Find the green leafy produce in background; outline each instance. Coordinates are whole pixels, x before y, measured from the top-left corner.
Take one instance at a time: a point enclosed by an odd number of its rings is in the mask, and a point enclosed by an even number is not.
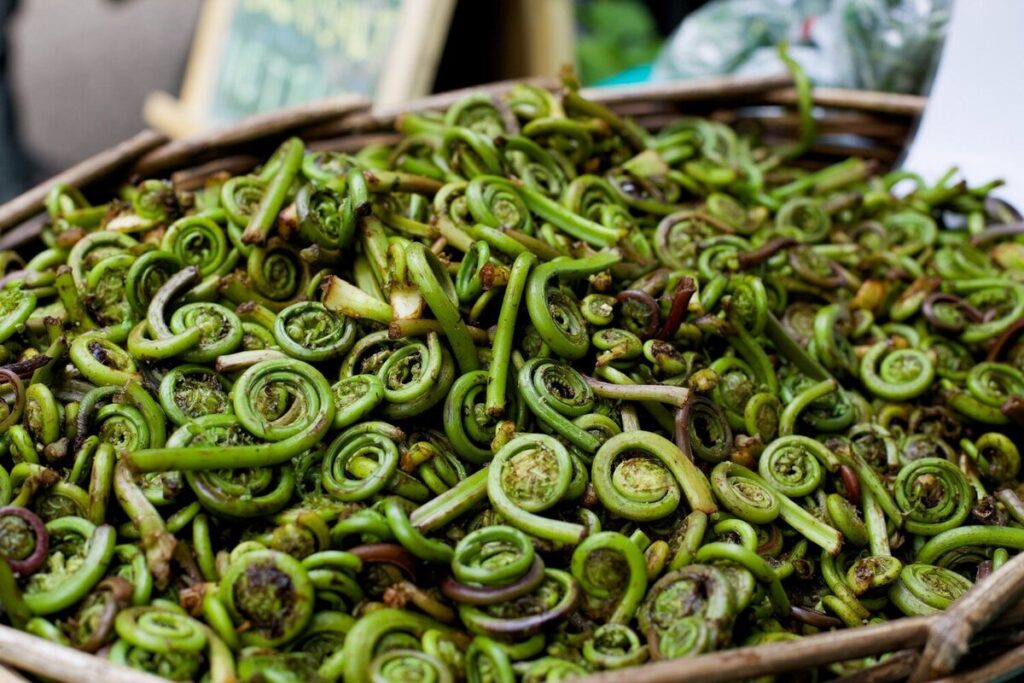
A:
[[[632,67],[650,62],[656,57],[662,41],[653,18],[644,4],[637,0],[587,0],[578,5],[578,16],[581,32],[577,40],[577,57],[580,76],[584,84],[592,84],[615,75]]]

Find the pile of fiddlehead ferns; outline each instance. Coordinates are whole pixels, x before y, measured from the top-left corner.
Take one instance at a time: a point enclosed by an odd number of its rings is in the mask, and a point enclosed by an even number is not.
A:
[[[853,158],[812,173],[796,162],[804,147],[772,148],[714,121],[686,117],[652,134],[568,89],[558,95],[521,84],[502,97],[469,96],[443,113],[400,118],[401,142],[348,154],[310,150],[290,138],[251,176],[214,175],[198,188],[150,178],[95,206],[71,186],[52,189],[42,249],[29,258],[0,251],[0,601],[5,621],[37,635],[176,680],[541,681],[941,610],[1024,546],[1017,439],[1024,417],[1024,247],[1020,215],[979,188],[945,179],[936,185]],[[831,667],[839,674],[871,663],[860,660]]]

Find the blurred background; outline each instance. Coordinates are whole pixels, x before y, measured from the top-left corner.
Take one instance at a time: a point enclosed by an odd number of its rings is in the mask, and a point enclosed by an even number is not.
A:
[[[287,104],[348,89],[373,96],[400,39],[410,3],[423,3],[438,48],[410,58],[432,65],[422,86],[412,86],[398,96],[442,91],[512,77],[557,75],[560,65],[571,61],[586,85],[617,85],[735,73],[780,73],[774,46],[785,38],[817,84],[907,92],[924,91],[941,46],[951,0],[421,0],[73,0],[0,0],[0,202],[42,179],[132,135],[148,124],[184,133],[284,103],[272,89],[288,85],[293,93]],[[267,54],[281,75],[275,80],[254,70]]]

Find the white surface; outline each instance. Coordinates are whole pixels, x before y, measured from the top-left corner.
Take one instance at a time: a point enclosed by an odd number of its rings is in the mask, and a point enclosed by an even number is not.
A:
[[[923,119],[904,165],[908,170],[920,172],[930,183],[955,164],[971,185],[978,185],[1000,177],[1008,183],[994,193],[1024,209],[1024,39],[1024,0],[956,0],[942,57]]]

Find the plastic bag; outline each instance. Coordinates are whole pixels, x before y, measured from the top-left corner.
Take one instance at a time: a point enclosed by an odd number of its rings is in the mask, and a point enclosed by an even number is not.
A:
[[[919,93],[925,90],[936,66],[950,15],[952,0],[901,0],[897,1],[863,0],[847,0],[841,3],[842,24],[850,57],[852,80],[849,86],[873,90]]]
[[[792,53],[817,85],[905,92],[922,92],[933,70],[951,10],[951,0],[714,0],[687,18],[669,39],[655,63],[651,80],[662,81],[723,74],[764,74],[784,71],[774,48],[781,40],[790,40]]]

